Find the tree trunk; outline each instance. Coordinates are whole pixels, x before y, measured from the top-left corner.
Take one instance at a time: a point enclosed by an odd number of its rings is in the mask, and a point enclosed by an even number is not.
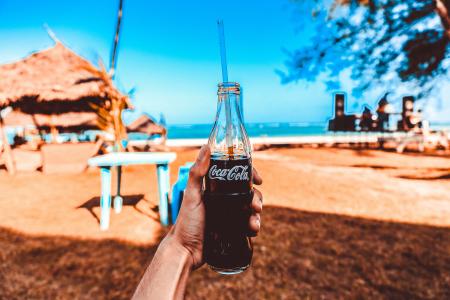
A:
[[[5,162],[5,165],[8,171],[11,175],[15,174],[16,169],[15,167],[15,163],[12,155],[12,151],[10,145],[8,141],[3,122],[3,119],[0,114],[0,140],[2,141],[2,145],[3,149],[0,148],[0,158],[3,154]]]
[[[450,40],[450,1],[448,0],[436,0],[436,11],[440,18],[444,29],[445,34],[448,40]]]

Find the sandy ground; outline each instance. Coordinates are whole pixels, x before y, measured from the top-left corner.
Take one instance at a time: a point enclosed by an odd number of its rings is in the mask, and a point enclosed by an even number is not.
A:
[[[378,151],[333,149],[280,149],[255,153],[255,163],[266,181],[263,190],[268,204],[283,206],[309,211],[341,214],[383,220],[440,226],[450,226],[450,176],[450,160],[446,158],[403,155]]]
[[[275,299],[356,297],[387,298],[450,298],[450,158],[391,153],[372,150],[281,148],[255,152],[254,163],[264,179],[263,190],[265,206],[261,236],[256,239],[254,264],[248,272],[232,278],[218,276],[205,267],[193,274],[187,296],[193,299]],[[0,298],[73,298],[128,299],[166,229],[158,224],[156,174],[153,165],[124,168],[122,193],[126,196],[123,211],[117,215],[111,210],[111,228],[105,232],[98,230],[100,185],[99,170],[91,169],[82,174],[44,175],[40,173],[19,174],[12,177],[0,172]],[[171,181],[175,183],[178,166],[195,159],[196,150],[180,150],[176,161],[171,167]]]

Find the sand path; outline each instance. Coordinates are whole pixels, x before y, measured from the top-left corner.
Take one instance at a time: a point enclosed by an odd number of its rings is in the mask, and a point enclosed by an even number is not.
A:
[[[404,155],[375,151],[359,151],[336,149],[274,149],[255,153],[253,162],[264,178],[263,190],[266,204],[288,207],[306,211],[332,213],[381,220],[442,226],[450,226],[450,180],[446,179],[450,171],[450,158]],[[126,197],[122,213],[116,215],[112,210],[110,229],[104,232],[99,230],[98,220],[100,211],[99,206],[100,179],[98,170],[92,169],[80,174],[46,175],[39,173],[19,174],[12,177],[3,172],[0,176],[0,226],[33,235],[56,235],[98,239],[113,238],[135,243],[152,244],[156,242],[162,229],[158,222],[156,176],[154,166],[125,167],[123,179],[123,193]],[[178,158],[171,168],[171,181],[175,183],[178,166],[195,159],[197,150],[178,151]]]

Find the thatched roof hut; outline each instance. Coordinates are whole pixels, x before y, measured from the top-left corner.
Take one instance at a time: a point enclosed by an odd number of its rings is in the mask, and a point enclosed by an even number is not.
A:
[[[30,128],[28,127],[35,127],[40,130],[49,131],[53,128],[57,129],[60,132],[78,132],[93,129],[98,129],[97,122],[97,115],[93,112],[72,112],[55,115],[37,114],[32,115],[23,113],[19,111],[12,111],[3,116],[3,122],[5,126]]]
[[[146,114],[143,114],[127,126],[127,132],[135,132],[147,134],[151,136],[153,135],[157,135],[157,134],[165,136],[166,134],[166,128],[156,123],[156,121]]]
[[[46,50],[37,52],[19,61],[0,66],[0,109],[10,106],[14,109],[29,114],[56,115],[71,112],[93,112],[89,102],[102,106],[112,95],[123,97],[127,103],[127,107],[132,107],[128,100],[108,81],[102,76],[102,71],[93,66],[90,62],[79,56],[58,41],[54,46]],[[81,124],[84,120],[83,115],[79,115]]]

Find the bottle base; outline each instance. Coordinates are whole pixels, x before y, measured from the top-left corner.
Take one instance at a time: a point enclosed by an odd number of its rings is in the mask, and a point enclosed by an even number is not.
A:
[[[209,265],[210,269],[211,269],[216,272],[223,275],[233,275],[241,273],[248,269],[250,265],[245,266],[241,267],[231,268],[220,268]]]

